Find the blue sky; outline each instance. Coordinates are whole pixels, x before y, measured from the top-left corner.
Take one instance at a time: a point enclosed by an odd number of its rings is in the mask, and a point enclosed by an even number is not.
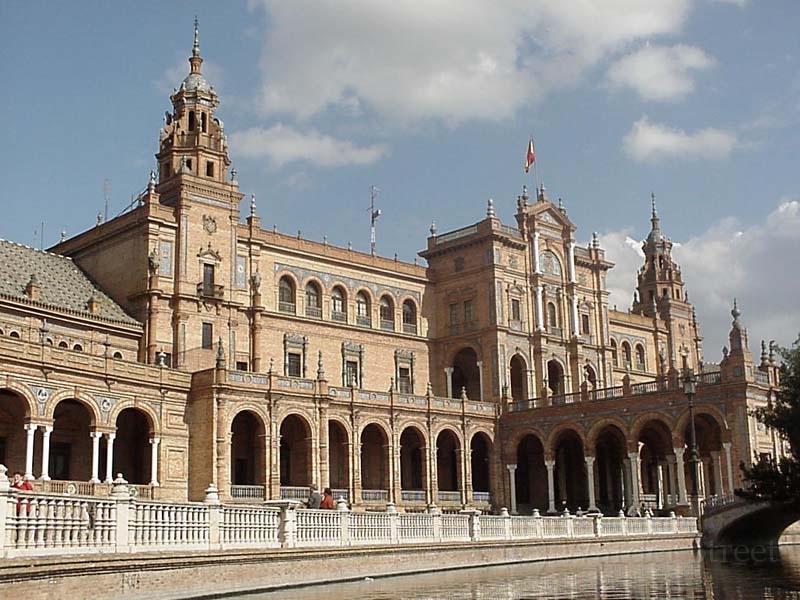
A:
[[[586,0],[582,2],[522,1],[364,1],[136,2],[24,2],[11,0],[0,3],[0,102],[7,131],[1,148],[0,237],[39,247],[44,222],[44,246],[90,227],[104,210],[104,180],[110,185],[109,216],[120,214],[147,182],[169,93],[187,74],[194,16],[199,17],[203,72],[222,98],[218,115],[224,122],[242,191],[255,194],[263,225],[366,251],[369,247],[369,186],[380,187],[377,253],[410,261],[424,245],[432,220],[441,232],[482,219],[490,196],[500,217],[510,225],[520,187],[535,183],[522,169],[528,136],[535,136],[538,174],[552,199],[562,198],[584,244],[596,230],[610,259],[619,264],[609,282],[613,305],[628,308],[640,259],[636,248],[649,229],[650,193],[655,192],[664,231],[671,237],[705,336],[706,361],[718,361],[729,330],[731,300],[737,296],[755,355],[762,337],[788,346],[800,331],[800,280],[795,263],[800,252],[800,36],[800,5],[794,0]]]

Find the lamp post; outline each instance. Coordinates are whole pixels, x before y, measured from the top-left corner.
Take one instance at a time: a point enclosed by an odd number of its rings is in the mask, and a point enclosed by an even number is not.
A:
[[[696,431],[694,415],[694,397],[696,393],[696,387],[697,381],[692,369],[686,369],[685,375],[683,381],[683,390],[688,400],[690,425],[690,460],[691,488],[690,490],[691,502],[695,515],[699,516],[698,495],[698,465],[699,461],[696,438]]]

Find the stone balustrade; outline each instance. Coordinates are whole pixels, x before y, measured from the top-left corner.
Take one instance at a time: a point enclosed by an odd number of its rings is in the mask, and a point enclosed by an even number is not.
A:
[[[133,497],[126,482],[120,476],[114,482],[110,496],[103,498],[10,490],[5,467],[0,465],[0,556],[5,558],[60,554],[125,553],[131,552],[285,548],[420,544],[432,544],[448,542],[523,541],[640,536],[669,536],[698,533],[695,518],[639,518],[561,515],[557,517],[512,516],[504,509],[501,515],[484,515],[478,510],[463,510],[458,513],[443,513],[433,504],[423,513],[399,513],[391,502],[385,512],[350,512],[344,499],[340,499],[336,510],[301,509],[301,504],[293,500],[271,501],[249,505],[240,504],[222,505],[215,486],[209,486],[203,503],[175,503],[155,502]]]

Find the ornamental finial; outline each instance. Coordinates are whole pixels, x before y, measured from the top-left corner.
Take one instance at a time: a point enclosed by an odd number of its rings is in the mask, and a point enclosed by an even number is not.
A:
[[[197,16],[195,16],[194,23],[194,32],[193,51],[192,53],[193,57],[200,57],[199,42],[199,25]]]

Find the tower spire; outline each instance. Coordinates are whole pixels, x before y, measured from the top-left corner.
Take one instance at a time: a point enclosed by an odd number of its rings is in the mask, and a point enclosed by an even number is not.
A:
[[[199,74],[201,65],[203,60],[200,54],[199,41],[199,25],[197,17],[195,17],[194,24],[194,37],[192,55],[189,60],[191,67],[191,73],[195,74]]]

